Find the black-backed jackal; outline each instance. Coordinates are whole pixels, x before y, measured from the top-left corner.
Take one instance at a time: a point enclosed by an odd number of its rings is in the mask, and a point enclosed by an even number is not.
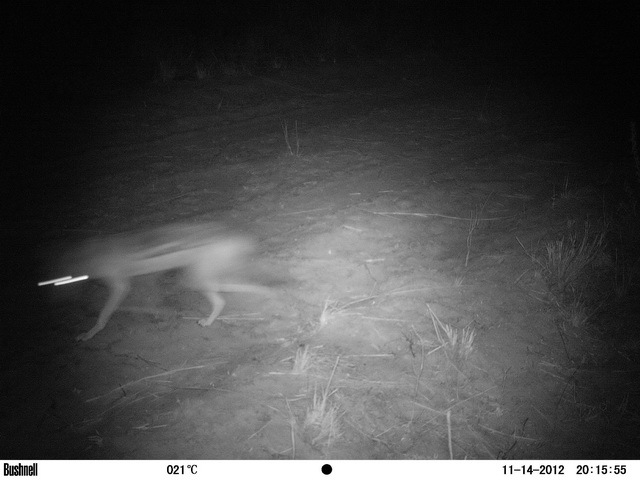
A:
[[[197,322],[203,326],[210,326],[219,315],[226,304],[220,292],[245,292],[269,295],[271,290],[262,286],[240,283],[226,283],[245,267],[256,246],[251,236],[230,231],[220,224],[206,223],[202,224],[174,224],[136,233],[112,235],[85,241],[78,248],[71,252],[65,265],[71,275],[84,275],[102,281],[109,288],[109,296],[93,328],[77,337],[77,341],[87,341],[104,328],[129,291],[132,277],[181,268],[185,272],[187,285],[205,295],[211,303],[212,310],[210,316]]]

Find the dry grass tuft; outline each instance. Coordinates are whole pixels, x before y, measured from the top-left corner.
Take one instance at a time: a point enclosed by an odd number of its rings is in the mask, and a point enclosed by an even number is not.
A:
[[[606,245],[604,231],[592,233],[590,223],[586,222],[582,234],[574,233],[555,241],[548,242],[545,247],[545,253],[537,258],[537,262],[541,267],[548,285],[557,292],[564,293],[570,288],[573,292],[579,288],[579,283],[589,267],[599,262],[606,257],[604,250]]]
[[[292,372],[295,374],[302,374],[308,372],[310,368],[313,363],[313,355],[309,349],[309,345],[306,344],[299,347],[296,352]]]
[[[449,325],[443,324],[436,315],[428,304],[427,304],[438,340],[445,350],[449,359],[459,366],[462,366],[470,357],[474,350],[475,330],[470,327],[466,327],[461,330],[455,329]],[[446,340],[442,337],[441,332],[445,333]]]
[[[327,298],[323,306],[323,309],[319,318],[319,325],[322,327],[328,324],[335,313],[340,310],[336,307],[336,302],[331,301]]]
[[[585,222],[582,232],[574,232],[564,236],[557,240],[550,241],[545,244],[541,253],[536,255],[529,253],[518,239],[518,241],[525,252],[538,267],[552,297],[551,301],[558,307],[565,321],[575,327],[583,327],[597,310],[604,298],[602,289],[597,286],[611,271],[610,259],[606,253],[606,229],[595,230],[589,222]]]
[[[315,446],[322,445],[329,447],[335,440],[339,439],[342,435],[339,419],[340,415],[338,406],[330,401],[330,397],[335,394],[337,390],[330,391],[330,386],[339,361],[339,357],[337,357],[330,377],[324,390],[319,394],[315,387],[311,407],[307,409],[303,426],[311,444]]]

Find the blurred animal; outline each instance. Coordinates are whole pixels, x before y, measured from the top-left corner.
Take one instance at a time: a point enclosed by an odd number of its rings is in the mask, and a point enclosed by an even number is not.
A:
[[[106,284],[109,290],[109,296],[93,328],[77,337],[77,341],[87,341],[101,331],[129,292],[132,277],[182,268],[186,275],[186,284],[205,295],[211,304],[212,311],[209,317],[198,322],[201,326],[210,326],[221,313],[226,303],[220,292],[246,292],[270,295],[270,289],[261,286],[239,283],[227,283],[234,275],[245,267],[255,250],[256,244],[251,236],[230,231],[219,223],[174,224],[134,233],[113,235],[88,240],[72,251],[64,264],[69,274],[78,275],[85,274]]]

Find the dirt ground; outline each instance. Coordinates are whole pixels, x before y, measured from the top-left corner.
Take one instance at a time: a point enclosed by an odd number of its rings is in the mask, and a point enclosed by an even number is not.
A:
[[[248,229],[260,242],[251,264],[251,280],[274,289],[275,296],[230,293],[221,318],[205,329],[196,322],[210,313],[206,298],[182,286],[176,272],[141,277],[105,329],[87,342],[75,343],[75,337],[92,326],[107,294],[101,284],[89,282],[59,287],[35,287],[42,270],[28,271],[17,295],[31,300],[12,310],[11,332],[4,336],[2,358],[3,411],[0,458],[85,459],[505,459],[638,458],[638,340],[631,330],[625,344],[566,321],[532,258],[550,241],[602,214],[610,163],[623,161],[601,146],[590,122],[572,92],[549,88],[543,81],[522,84],[516,75],[497,74],[482,66],[463,69],[428,58],[317,65],[262,72],[220,72],[204,80],[187,78],[76,108],[68,106],[33,128],[55,130],[51,159],[43,159],[38,172],[50,188],[37,200],[48,205],[24,222],[40,254],[52,243],[176,222],[218,221]],[[623,305],[597,315],[624,316],[630,311]]]

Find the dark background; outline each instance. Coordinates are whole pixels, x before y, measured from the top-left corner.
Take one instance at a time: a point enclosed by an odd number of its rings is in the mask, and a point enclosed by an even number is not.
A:
[[[557,97],[561,115],[587,127],[614,156],[629,152],[629,122],[638,119],[640,50],[637,32],[640,16],[636,2],[543,1],[533,2],[388,1],[238,1],[230,2],[117,2],[93,1],[25,2],[2,6],[2,99],[3,205],[9,217],[21,219],[46,207],[48,194],[47,173],[60,168],[58,162],[82,147],[91,133],[81,129],[61,133],[61,124],[97,106],[131,99],[157,79],[159,62],[169,60],[174,67],[199,62],[210,65],[232,64],[247,66],[253,76],[269,71],[272,60],[280,57],[292,68],[304,68],[323,59],[338,68],[355,66],[362,60],[383,59],[388,62],[418,58],[426,65],[434,58],[502,82],[543,85],[545,97]]]
[[[33,101],[35,93],[68,101],[97,94],[96,87],[132,86],[149,80],[158,57],[172,49],[202,59],[212,55],[246,61],[256,61],[265,56],[277,54],[300,61],[318,51],[323,51],[343,61],[353,57],[396,55],[419,52],[437,52],[458,61],[480,60],[502,64],[529,76],[553,75],[560,79],[569,76],[585,76],[585,82],[609,88],[608,94],[634,94],[638,88],[637,67],[640,59],[637,32],[640,18],[633,2],[468,2],[446,1],[284,1],[267,2],[250,1],[186,3],[180,2],[139,3],[119,2],[35,2],[18,7],[5,6],[6,40],[3,46],[5,65],[14,65],[8,71],[15,86],[24,88]],[[74,88],[65,88],[64,81]]]

